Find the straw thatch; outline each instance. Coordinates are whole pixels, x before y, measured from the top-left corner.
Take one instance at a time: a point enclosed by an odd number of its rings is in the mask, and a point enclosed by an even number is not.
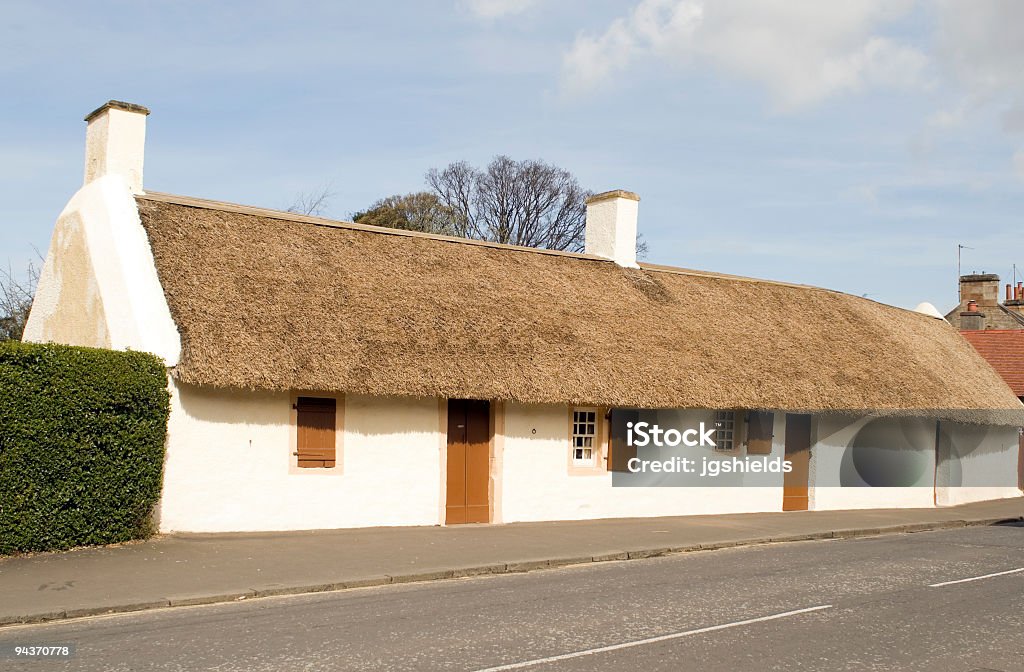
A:
[[[947,322],[836,292],[816,288],[653,266],[631,271],[594,258],[407,233],[151,193],[137,200],[170,308],[182,336],[182,357],[173,374],[184,383],[234,388],[323,390],[370,394],[492,399],[632,407],[754,408],[818,411],[879,411],[969,419],[969,410],[1020,412],[1023,408],[1003,381]]]

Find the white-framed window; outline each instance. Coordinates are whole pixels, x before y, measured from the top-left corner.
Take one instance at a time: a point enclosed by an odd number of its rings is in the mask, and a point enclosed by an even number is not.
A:
[[[597,409],[590,408],[573,409],[572,434],[571,438],[572,446],[572,461],[574,466],[594,466],[596,461],[597,435]]]
[[[715,449],[719,451],[731,451],[735,449],[737,438],[736,413],[730,410],[728,411],[716,411],[714,420],[715,424]]]

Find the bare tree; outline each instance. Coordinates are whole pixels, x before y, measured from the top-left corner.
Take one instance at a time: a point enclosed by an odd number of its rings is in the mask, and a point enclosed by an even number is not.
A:
[[[641,260],[646,259],[649,252],[649,246],[646,240],[645,241],[642,233],[638,233],[636,239],[636,258]]]
[[[329,184],[311,190],[307,192],[301,192],[296,196],[292,205],[285,212],[315,216],[320,216],[327,208],[331,198],[335,195]]]
[[[10,266],[5,270],[0,271],[0,340],[21,340],[28,319],[39,278],[39,268],[34,262],[30,261],[25,274],[20,277],[14,273]]]
[[[453,233],[458,236],[481,239],[483,234],[476,221],[473,207],[477,179],[480,172],[464,161],[452,163],[441,171],[430,169],[426,175],[426,181],[439,199],[453,214]]]
[[[353,214],[353,221],[387,227],[431,232],[516,245],[578,252],[584,249],[586,222],[586,200],[592,193],[581,187],[575,177],[565,170],[538,160],[517,161],[505,156],[496,156],[482,171],[463,161],[455,162],[442,169],[430,169],[424,178],[431,191],[392,196],[378,200],[369,209]],[[638,258],[646,257],[647,244],[637,236]]]
[[[399,229],[451,235],[456,234],[454,211],[441,203],[440,199],[432,192],[419,192],[403,195],[390,196],[379,200],[366,210],[355,213],[351,216],[354,222]]]
[[[455,214],[455,234],[502,243],[561,250],[582,251],[585,232],[586,199],[591,193],[581,188],[574,176],[565,170],[538,160],[515,161],[507,156],[497,156],[481,171],[464,162],[453,163],[442,170],[431,169],[426,176],[426,181],[443,204]]]

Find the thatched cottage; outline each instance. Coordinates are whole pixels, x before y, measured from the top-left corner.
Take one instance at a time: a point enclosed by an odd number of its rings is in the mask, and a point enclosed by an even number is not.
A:
[[[526,521],[753,511],[933,505],[1018,495],[1018,432],[1024,406],[970,345],[944,320],[824,289],[636,262],[637,196],[622,190],[599,195],[588,206],[585,254],[571,254],[385,229],[142,190],[145,108],[111,101],[87,117],[86,179],[57,220],[25,339],[154,352],[167,360],[172,401],[160,522],[162,530],[226,531]],[[695,448],[713,461],[756,455],[786,457],[795,469],[713,487],[614,487],[613,479],[632,453],[611,420],[627,418],[676,427],[714,427],[715,448]],[[911,461],[913,474],[899,482],[871,482],[858,460],[872,451]]]

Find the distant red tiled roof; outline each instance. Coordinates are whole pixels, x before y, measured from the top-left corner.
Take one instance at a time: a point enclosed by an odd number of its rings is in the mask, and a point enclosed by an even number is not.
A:
[[[1024,329],[1018,330],[985,330],[961,331],[963,335],[1004,379],[1018,396],[1024,396]]]

